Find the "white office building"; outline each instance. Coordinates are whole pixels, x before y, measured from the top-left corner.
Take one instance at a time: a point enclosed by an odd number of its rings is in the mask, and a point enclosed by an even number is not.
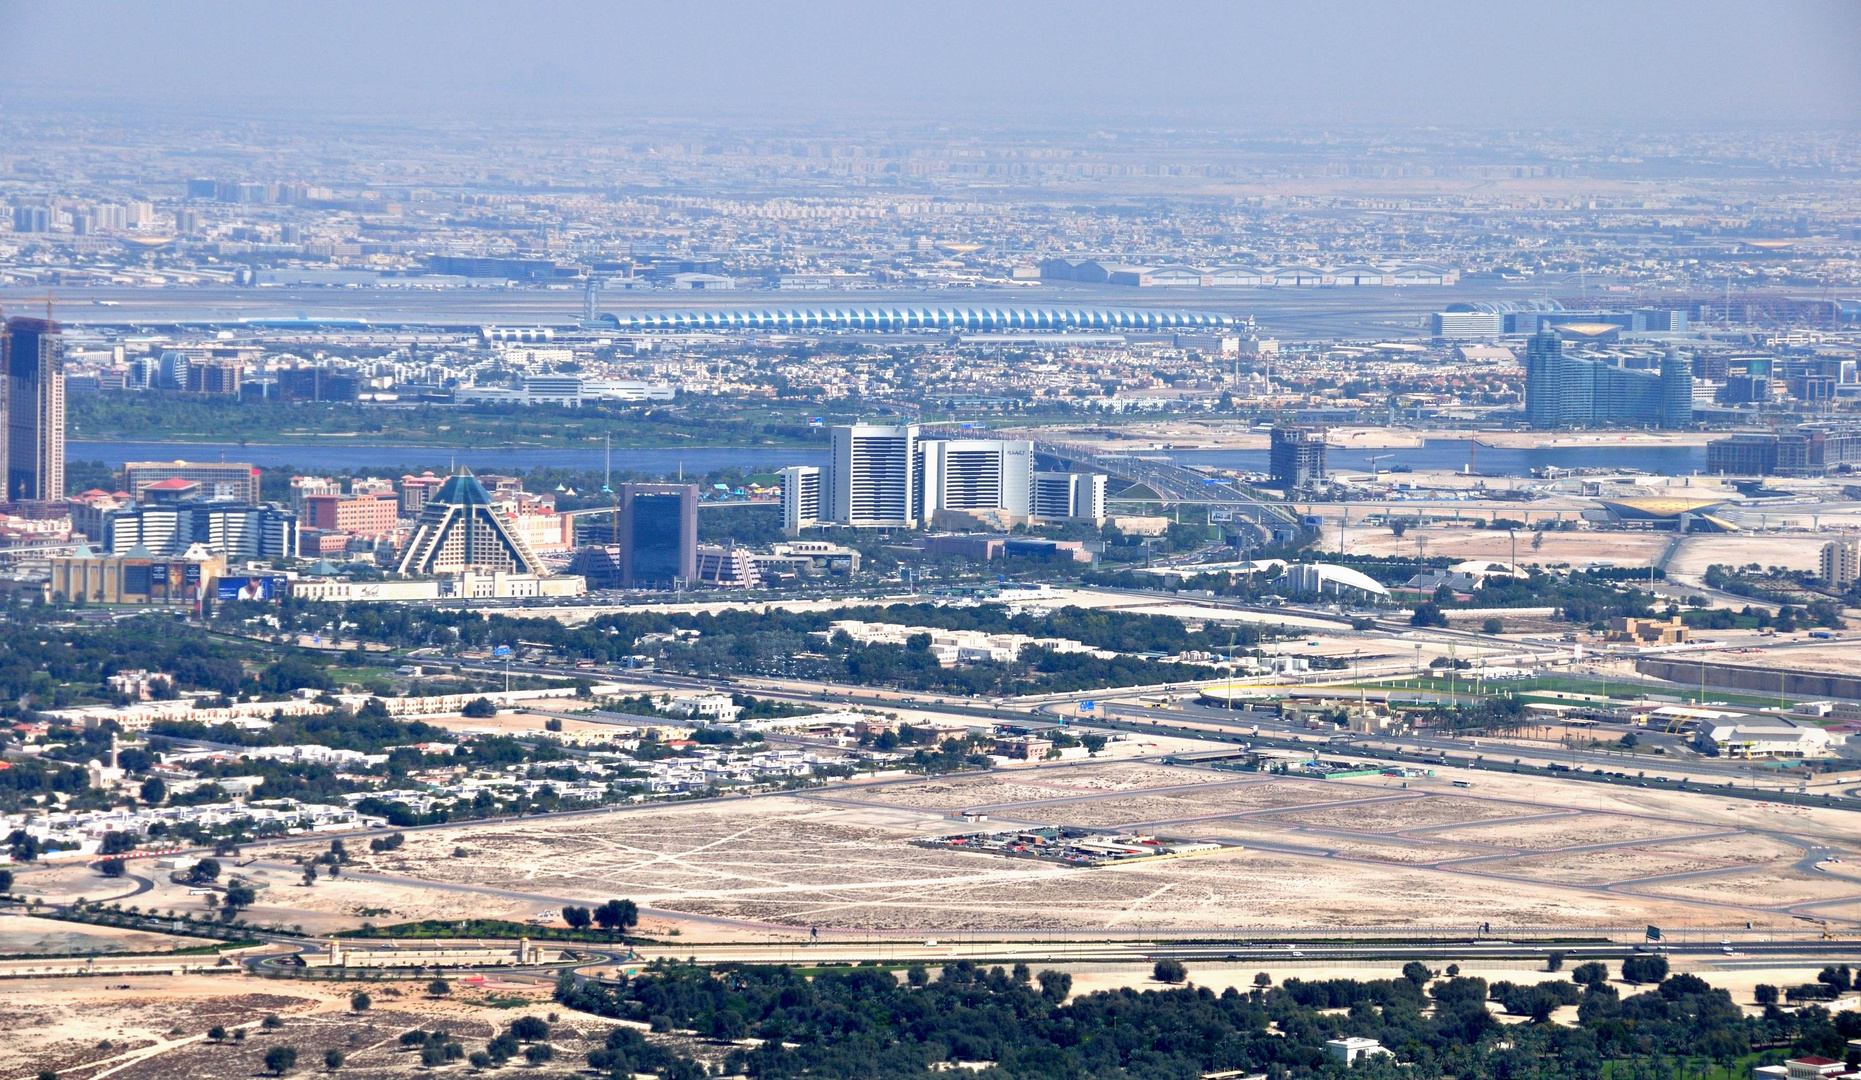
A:
[[[919,427],[915,426],[853,425],[832,428],[830,476],[824,486],[825,504],[822,508],[826,520],[854,527],[882,527],[912,528],[918,523],[914,497],[917,487],[914,474],[918,456]]]
[[[1432,314],[1430,318],[1430,330],[1434,338],[1445,340],[1461,340],[1498,337],[1504,331],[1504,314],[1474,311],[1447,311]]]
[[[983,439],[965,440],[926,440],[920,443],[917,467],[917,518],[928,521],[940,510],[969,512],[996,511],[1008,516],[1025,518],[1033,515],[1034,450],[1032,442]]]
[[[798,535],[802,530],[818,526],[822,519],[823,476],[821,468],[812,466],[791,466],[781,470],[782,509],[785,534],[792,536]]]
[[[1036,472],[1034,476],[1034,517],[1041,519],[1053,520],[1071,518],[1101,521],[1106,517],[1106,478],[1105,474],[1062,472]]]
[[[102,546],[107,553],[121,555],[140,545],[153,555],[176,555],[199,543],[211,553],[233,559],[272,559],[296,557],[298,550],[298,518],[289,511],[266,506],[195,502],[179,504],[141,504],[109,512],[104,516]]]

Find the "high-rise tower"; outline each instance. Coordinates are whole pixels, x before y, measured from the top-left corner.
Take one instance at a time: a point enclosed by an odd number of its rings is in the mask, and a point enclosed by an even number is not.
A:
[[[7,501],[62,499],[65,494],[65,397],[64,348],[60,325],[49,319],[15,317],[7,320],[0,338],[6,376],[3,406],[7,417],[4,462]]]

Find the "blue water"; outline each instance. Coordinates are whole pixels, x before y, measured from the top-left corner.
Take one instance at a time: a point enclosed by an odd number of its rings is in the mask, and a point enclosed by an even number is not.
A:
[[[365,445],[335,440],[300,445],[247,445],[134,442],[69,442],[68,460],[101,461],[114,466],[133,460],[247,461],[260,466],[291,465],[301,470],[324,471],[376,468],[394,471],[443,470],[455,463],[483,472],[550,467],[600,471],[606,460],[602,449],[495,448],[482,450]],[[1497,476],[1525,476],[1535,467],[1631,468],[1657,474],[1684,475],[1705,469],[1704,447],[1628,445],[1524,450],[1480,446],[1471,458],[1474,473]],[[828,453],[820,449],[690,447],[613,450],[613,470],[665,477],[700,476],[717,469],[736,467],[748,472],[770,472],[787,465],[826,465]],[[1332,449],[1327,457],[1332,470],[1370,470],[1372,454],[1383,471],[1398,463],[1419,470],[1462,470],[1471,460],[1468,440],[1429,440],[1421,447],[1372,451]],[[1267,450],[1185,450],[1136,454],[1170,458],[1182,464],[1267,471]]]
[[[196,461],[245,461],[263,467],[290,465],[300,470],[319,471],[378,469],[399,472],[429,469],[442,473],[455,462],[479,472],[550,467],[602,471],[607,459],[604,449],[542,449],[526,448],[464,449],[367,445],[335,440],[303,445],[245,445],[136,442],[67,442],[68,461],[101,461],[116,467],[127,461],[191,460]],[[711,447],[690,447],[612,450],[612,467],[616,473],[633,472],[647,475],[700,477],[714,470],[737,466],[747,472],[773,471],[787,465],[826,465],[828,454],[826,450]]]

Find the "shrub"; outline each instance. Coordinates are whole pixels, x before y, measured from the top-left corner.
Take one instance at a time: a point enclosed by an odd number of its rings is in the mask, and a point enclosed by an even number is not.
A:
[[[1187,979],[1187,972],[1185,967],[1180,961],[1172,959],[1164,959],[1156,962],[1153,968],[1153,978],[1157,981],[1172,984],[1181,983]]]
[[[1667,977],[1669,966],[1666,957],[1655,955],[1636,955],[1625,958],[1622,965],[1622,977],[1625,981],[1636,984],[1647,983],[1659,983]]]

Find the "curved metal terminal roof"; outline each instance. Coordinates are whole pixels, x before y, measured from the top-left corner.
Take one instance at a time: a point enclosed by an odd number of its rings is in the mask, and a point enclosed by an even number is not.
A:
[[[644,311],[603,314],[621,330],[867,330],[890,331],[926,330],[1085,329],[1124,330],[1229,329],[1237,324],[1232,315],[1181,309],[1141,309],[1119,308],[832,305],[828,306],[734,308]]]

